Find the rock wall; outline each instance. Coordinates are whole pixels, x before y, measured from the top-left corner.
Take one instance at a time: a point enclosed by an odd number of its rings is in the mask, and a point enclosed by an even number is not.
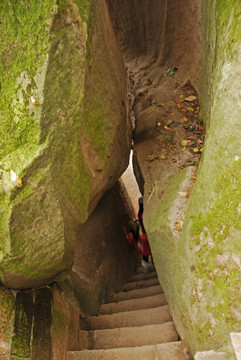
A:
[[[233,354],[229,332],[240,331],[241,314],[240,301],[240,222],[240,107],[240,26],[239,22],[240,6],[236,1],[214,1],[202,0],[202,10],[199,1],[184,1],[180,4],[176,1],[146,1],[140,2],[125,2],[118,8],[118,1],[108,1],[116,33],[123,50],[130,76],[133,80],[136,99],[135,109],[137,118],[136,139],[134,154],[136,172],[140,185],[144,190],[144,219],[160,281],[164,289],[178,330],[189,346],[193,354],[198,350],[219,350]],[[183,121],[176,110],[181,100],[179,96],[188,79],[200,94],[201,104],[201,118],[205,124],[207,134],[199,167],[181,168],[186,166],[183,158],[188,152],[184,149],[177,153],[183,134],[180,125]],[[165,71],[175,65],[179,69],[172,78],[165,77]],[[172,124],[173,120],[180,123],[175,130],[165,129],[164,125]],[[176,166],[176,161],[185,166]],[[177,141],[172,143],[173,135]],[[201,69],[199,55],[201,52]]]
[[[177,329],[190,348],[193,354],[198,350],[202,351],[212,349],[229,353],[234,355],[229,332],[240,332],[241,317],[240,298],[241,261],[240,256],[240,150],[240,103],[239,99],[240,67],[240,27],[237,21],[240,8],[236,2],[230,2],[228,5],[221,1],[212,2],[204,1],[202,5],[203,32],[202,65],[199,90],[201,98],[201,114],[207,131],[204,149],[198,171],[193,168],[184,169],[175,174],[171,163],[165,167],[160,167],[157,161],[154,165],[145,163],[148,148],[142,141],[136,144],[136,160],[141,168],[145,183],[145,207],[144,218],[153,253],[155,264],[172,312]],[[143,110],[143,96],[137,105],[137,110]],[[181,224],[182,228],[176,228],[176,222]],[[153,125],[159,120],[155,118]],[[182,198],[182,193],[188,195]],[[168,87],[169,82],[164,80]],[[170,46],[176,47],[171,42]],[[152,93],[149,87],[148,92]]]
[[[28,288],[50,283],[55,275],[71,267],[74,259],[74,247],[77,233],[106,191],[113,186],[128,164],[131,136],[131,125],[129,119],[124,67],[109,17],[105,1],[77,1],[69,0],[60,2],[43,0],[38,6],[33,2],[14,4],[4,1],[0,8],[1,22],[0,32],[2,40],[0,49],[1,57],[1,76],[0,125],[2,136],[0,140],[0,214],[0,282],[11,288]]]
[[[0,360],[6,360],[10,358],[16,360],[26,359],[41,360],[66,360],[67,351],[80,350],[79,339],[79,329],[88,329],[87,314],[98,314],[99,305],[104,302],[110,291],[114,289],[119,290],[123,281],[129,277],[137,264],[135,254],[128,246],[121,226],[126,225],[133,211],[127,202],[125,191],[121,184],[117,184],[107,192],[87,221],[80,230],[76,241],[74,263],[72,269],[56,277],[55,282],[49,285],[26,290],[12,290],[0,285]]]
[[[79,348],[78,332],[80,327],[80,310],[72,292],[70,287],[65,286],[61,288],[55,284],[50,286],[37,289],[14,291],[0,286],[0,298],[1,310],[0,315],[1,319],[0,328],[0,356],[1,360],[6,360],[10,358],[15,360],[22,359],[34,359],[39,360],[46,359],[64,359],[68,348],[75,350]]]

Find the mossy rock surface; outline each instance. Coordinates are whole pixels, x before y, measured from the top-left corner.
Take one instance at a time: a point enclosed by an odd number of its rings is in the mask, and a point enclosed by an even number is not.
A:
[[[172,312],[177,329],[190,347],[193,354],[197,351],[213,349],[233,354],[229,332],[239,332],[241,324],[241,296],[240,287],[241,271],[240,246],[241,224],[241,177],[241,150],[240,73],[240,24],[238,20],[240,13],[240,5],[237,1],[217,2],[203,1],[204,37],[205,41],[203,50],[205,55],[201,88],[203,118],[206,125],[207,134],[196,182],[187,205],[185,218],[182,225],[182,231],[178,232],[171,221],[173,209],[182,209],[178,192],[183,191],[182,187],[186,177],[180,173],[171,177],[163,196],[156,192],[152,199],[152,210],[146,205],[146,225],[154,255],[155,264]]]
[[[51,282],[56,274],[71,267],[73,261],[75,237],[81,224],[85,221],[107,189],[113,185],[127,166],[131,132],[127,108],[127,100],[124,67],[104,2],[100,3],[73,0],[51,1],[42,0],[38,5],[33,1],[21,3],[4,1],[0,4],[1,26],[0,30],[1,36],[0,55],[3,60],[0,66],[1,79],[0,126],[2,136],[0,142],[0,281],[8,287],[18,288],[33,287]],[[88,52],[95,53],[98,47],[98,57],[88,55]]]

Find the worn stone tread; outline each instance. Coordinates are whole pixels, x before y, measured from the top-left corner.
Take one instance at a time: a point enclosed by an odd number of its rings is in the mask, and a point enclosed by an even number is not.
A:
[[[147,268],[143,267],[139,267],[136,272],[136,274],[148,273],[149,272],[155,271],[155,267],[156,266],[152,265]]]
[[[132,275],[130,279],[130,283],[132,281],[144,280],[153,278],[157,277],[157,273],[156,271],[153,271],[149,272],[143,273]]]
[[[124,292],[124,291],[116,293],[114,293],[112,292],[109,299],[110,301],[108,302],[116,302],[124,300],[141,298],[158,294],[163,293],[163,291],[160,285],[155,285],[157,286],[152,286],[150,287],[132,290]]]
[[[102,315],[113,314],[115,313],[128,311],[141,309],[154,308],[167,304],[166,299],[163,293],[162,293],[160,294],[159,294],[142,298],[132,299],[115,302],[101,305],[100,310],[100,314]]]
[[[159,281],[157,277],[154,278],[141,280],[130,282],[123,284],[123,291],[128,291],[140,288],[144,288],[152,286],[159,285]]]
[[[169,309],[169,305],[164,305],[155,308],[145,309],[140,309],[126,312],[122,312],[108,315],[93,316],[89,317],[90,326],[92,330],[101,329],[113,329],[118,327],[122,327],[141,326],[151,324],[160,324],[166,322],[173,321]]]
[[[103,350],[88,350],[76,352],[68,352],[67,360],[114,360],[112,359],[119,360],[160,360],[189,360],[190,358],[187,352],[185,345],[181,342],[175,342],[162,344],[141,346],[139,347],[109,349]]]
[[[90,331],[80,330],[80,348],[87,349],[107,349],[123,347],[133,347],[147,345],[153,345],[162,343],[173,342],[177,341],[178,337],[175,327],[173,322],[167,322],[163,324],[156,324],[134,327],[129,327],[110,329],[98,330]]]

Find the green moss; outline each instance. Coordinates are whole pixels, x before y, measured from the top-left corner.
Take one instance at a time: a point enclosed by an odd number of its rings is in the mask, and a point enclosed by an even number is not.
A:
[[[222,242],[227,236],[230,229],[235,228],[241,230],[241,217],[236,210],[239,208],[241,196],[241,181],[239,175],[241,171],[241,161],[239,160],[233,164],[230,168],[225,170],[218,179],[215,191],[217,195],[217,199],[212,207],[212,209],[204,214],[202,212],[197,216],[193,217],[192,233],[194,237],[200,234],[205,225],[208,228],[213,239],[218,243]]]
[[[89,11],[89,6],[90,0],[75,0],[77,5],[78,5],[80,12],[81,18],[82,16],[83,21],[87,22],[88,21]]]
[[[219,59],[220,57],[220,51],[223,51],[222,57],[226,60],[231,61],[237,52],[241,41],[241,25],[239,20],[241,15],[240,2],[237,0],[217,0],[216,5],[216,10],[217,32],[217,51]]]
[[[108,118],[107,109],[103,107],[103,99],[97,94],[93,94],[91,103],[88,103],[88,100],[86,99],[84,107],[85,129],[86,133],[91,140],[93,145],[98,153],[102,159],[106,159],[106,152],[108,147],[107,144],[108,144],[107,133],[105,132],[105,128],[104,121]]]
[[[49,48],[49,44],[48,35],[51,23],[51,19],[55,10],[55,0],[36,2],[32,0],[23,3],[16,1],[11,2],[3,0],[0,5],[0,12],[1,22],[0,33],[1,37],[0,52],[1,61],[0,66],[1,90],[0,105],[0,112],[1,116],[0,131],[6,135],[0,138],[0,158],[21,146],[22,144],[30,142],[37,144],[39,139],[39,128],[38,115],[32,115],[41,110],[33,109],[30,98],[30,94],[36,96],[38,92],[34,78],[39,71],[44,65]]]

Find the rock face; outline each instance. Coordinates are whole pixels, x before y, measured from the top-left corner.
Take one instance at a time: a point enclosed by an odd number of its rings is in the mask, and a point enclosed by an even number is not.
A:
[[[117,35],[123,50],[134,86],[136,101],[135,109],[137,118],[136,141],[134,149],[136,172],[141,186],[144,190],[144,220],[150,241],[156,267],[179,333],[186,341],[194,354],[197,350],[215,350],[233,352],[229,333],[239,331],[241,322],[240,260],[240,172],[241,168],[240,139],[240,107],[239,95],[240,71],[240,25],[238,21],[239,5],[234,1],[228,2],[203,0],[202,5],[202,29],[203,45],[201,49],[201,10],[199,1],[183,1],[181,5],[175,1],[170,1],[142,2],[143,7],[138,8],[139,2],[131,2],[123,1],[123,7],[118,5],[118,1],[108,1]],[[197,172],[194,166],[179,170],[175,163],[183,158],[180,154],[171,157],[179,143],[179,137],[182,132],[180,123],[175,130],[164,128],[163,123],[182,122],[177,117],[176,106],[181,100],[175,97],[175,93],[179,95],[183,85],[187,80],[191,81],[200,95],[201,103],[201,115],[206,127],[206,139],[200,165]],[[174,66],[179,68],[174,76],[166,77],[165,71]],[[178,141],[172,143],[171,130]],[[162,134],[166,134],[166,140],[158,142]],[[162,153],[161,149],[166,146],[168,152]],[[200,49],[202,57],[200,69],[199,54]],[[159,23],[157,19],[156,13],[160,14]],[[125,17],[123,11],[131,15]],[[141,44],[146,40],[148,44]],[[181,224],[178,228],[176,222]]]
[[[2,283],[11,288],[27,288],[48,283],[60,272],[71,267],[74,259],[74,247],[76,234],[105,192],[112,187],[127,166],[130,146],[131,128],[129,120],[124,67],[109,17],[105,1],[77,1],[67,0],[58,5],[56,1],[43,1],[40,7],[33,3],[19,4],[3,3],[0,8],[1,20],[1,36],[4,40],[1,44],[0,51],[3,61],[0,68],[1,76],[0,125],[2,136],[0,140],[0,278]],[[89,25],[87,30],[88,13]]]

